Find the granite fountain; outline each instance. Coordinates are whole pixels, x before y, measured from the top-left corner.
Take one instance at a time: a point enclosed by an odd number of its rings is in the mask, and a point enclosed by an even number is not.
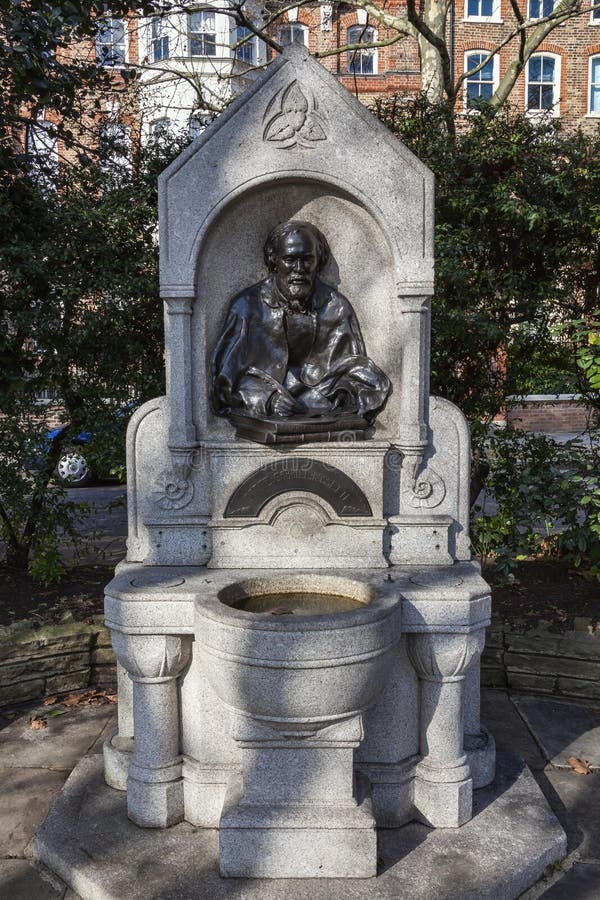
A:
[[[461,412],[447,400],[429,395],[429,341],[433,272],[433,175],[300,46],[291,47],[161,175],[160,183],[160,278],[165,310],[167,394],[136,410],[127,433],[129,548],[106,592],[105,612],[119,666],[119,729],[104,745],[104,787],[90,775],[94,763],[83,760],[36,840],[36,854],[85,897],[304,897],[301,879],[314,879],[311,897],[346,897],[343,879],[355,879],[352,897],[515,897],[565,852],[564,835],[523,765],[496,774],[495,742],[480,721],[479,660],[490,615],[490,591],[471,555],[469,536],[469,428]],[[166,867],[152,881],[131,887],[156,855]],[[426,860],[462,860],[460,878]]]

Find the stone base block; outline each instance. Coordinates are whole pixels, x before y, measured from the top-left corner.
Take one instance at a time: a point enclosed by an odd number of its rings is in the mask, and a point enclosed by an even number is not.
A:
[[[233,779],[227,793],[219,828],[220,848],[220,870],[223,877],[262,879],[325,878],[368,878],[377,875],[377,836],[369,798],[365,796],[359,805],[346,807],[310,805],[302,806],[242,806],[242,781],[239,777]]]
[[[482,724],[481,731],[479,735],[465,735],[465,749],[473,783],[473,789],[476,790],[488,786],[494,779],[495,774],[496,754],[494,738]]]
[[[462,826],[470,820],[472,815],[472,807],[473,785],[471,778],[458,782],[432,782],[425,780],[417,775],[414,784],[414,805],[420,819],[426,824],[436,828],[454,828]]]
[[[127,783],[127,810],[129,818],[137,825],[147,828],[164,828],[181,822],[184,817],[183,782],[181,778],[176,781],[152,783],[144,782],[133,779],[130,774]]]
[[[229,781],[236,770],[215,766],[211,768],[199,765],[195,760],[184,757],[183,766],[185,820],[198,827],[205,828],[217,828],[220,820],[224,799]]]
[[[103,746],[104,766],[104,777],[107,785],[121,791],[126,791],[129,766],[133,751],[134,741],[132,737],[120,737],[116,731],[112,736],[105,741]]]
[[[567,838],[526,766],[515,754],[498,754],[497,775],[494,785],[474,793],[474,818],[459,830],[431,829],[415,821],[398,829],[383,829],[379,836],[379,877],[350,883],[341,879],[317,879],[313,881],[229,880],[220,877],[218,869],[218,831],[211,829],[198,829],[186,822],[165,830],[137,828],[127,817],[125,795],[104,785],[101,758],[94,754],[84,758],[76,767],[34,839],[34,854],[66,881],[83,900],[148,900],[149,893],[158,900],[235,900],[307,900],[396,900],[400,897],[421,900],[514,900],[539,879],[545,867],[565,857]]]
[[[360,764],[360,771],[368,780],[371,786],[371,799],[377,826],[385,828],[397,828],[414,819],[413,787],[415,774],[415,768],[420,758],[415,756],[399,764],[376,765]]]

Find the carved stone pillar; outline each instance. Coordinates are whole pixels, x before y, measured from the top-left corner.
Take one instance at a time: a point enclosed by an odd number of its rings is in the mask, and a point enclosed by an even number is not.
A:
[[[464,691],[464,743],[473,782],[473,789],[483,788],[493,781],[495,774],[495,743],[492,736],[480,721],[480,671],[479,658],[477,658],[466,673]]]
[[[403,326],[402,365],[400,383],[403,387],[400,398],[400,416],[401,430],[395,445],[403,454],[406,461],[404,464],[415,478],[428,442],[429,355],[430,311],[430,297],[426,296],[402,297],[402,322]]]
[[[105,742],[103,747],[104,765],[104,775],[106,783],[117,790],[126,791],[128,772],[134,744],[133,701],[132,683],[127,672],[121,664],[117,661],[118,729]]]
[[[166,390],[170,410],[169,445],[172,451],[180,451],[184,453],[196,446],[196,434],[192,412],[191,341],[191,319],[193,307],[193,297],[187,296],[166,297],[165,336],[165,345],[167,349],[166,366]]]
[[[191,638],[168,635],[129,635],[113,630],[112,637],[113,647],[119,661],[127,671],[133,683],[133,709],[135,740],[127,781],[127,802],[129,818],[137,824],[146,827],[165,827],[181,821],[184,813],[182,771],[182,762],[179,744],[179,704],[176,679],[189,657]]]
[[[408,636],[408,649],[410,658],[420,680],[420,751],[422,758],[417,767],[414,791],[414,805],[426,822],[435,827],[457,827],[470,820],[472,813],[472,781],[463,742],[463,690],[465,674],[475,658],[480,654],[483,646],[484,633],[482,629],[468,633],[413,633]]]

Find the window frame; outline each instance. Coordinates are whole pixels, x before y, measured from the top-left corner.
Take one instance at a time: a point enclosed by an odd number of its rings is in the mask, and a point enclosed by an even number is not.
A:
[[[104,68],[124,68],[128,63],[128,34],[127,19],[109,16],[98,19],[98,29],[96,33],[94,44],[97,63]],[[100,42],[101,29],[116,21],[121,24],[123,29],[123,47],[122,60],[107,61],[108,53],[102,58],[100,50],[101,47],[110,47],[114,54],[114,40],[107,42]]]
[[[527,62],[525,69],[525,111],[526,115],[533,117],[544,115],[550,115],[554,117],[560,117],[561,89],[561,75],[562,59],[560,55],[552,52],[544,51],[532,54]],[[544,59],[544,57],[552,59],[555,66],[554,70],[553,93],[553,102],[551,108],[540,108],[531,109],[528,104],[529,100],[529,91],[531,83],[530,76],[530,66],[533,59],[537,58]],[[538,85],[549,84],[550,82],[541,81],[532,83]],[[542,63],[542,76],[543,74],[543,61]]]
[[[128,173],[131,173],[133,165],[132,150],[132,127],[120,121],[106,121],[101,125],[99,133],[99,142],[106,141],[110,152],[101,160],[100,167],[104,178],[103,191],[118,188],[122,184]]]
[[[470,107],[468,104],[468,83],[476,80],[479,84],[483,83],[492,85],[492,97],[499,84],[499,55],[495,54],[490,61],[492,68],[492,80],[490,81],[477,78],[483,70],[470,78],[465,77],[463,85],[463,111],[467,114],[476,114],[478,111],[476,107]],[[470,68],[467,61],[470,56],[477,55],[489,56],[490,51],[482,48],[474,48],[464,52],[463,73],[466,73]]]
[[[588,61],[588,76],[587,99],[587,116],[593,118],[600,118],[600,53],[590,54]],[[594,86],[598,88],[599,94],[599,107],[597,111],[592,110],[592,90]],[[592,82],[592,70],[594,60],[598,61],[599,69],[597,82]]]
[[[590,10],[590,18],[589,23],[593,26],[600,26],[600,6],[596,9]]]
[[[378,48],[374,47],[365,47],[365,50],[350,50],[346,51],[346,73],[349,75],[358,75],[364,77],[369,77],[378,74]],[[373,36],[363,43],[369,43],[377,41],[378,37],[377,31],[372,25],[359,23],[348,27],[346,34],[346,41],[347,45],[361,43],[364,41],[357,40],[350,36],[353,31],[364,35],[369,30]],[[372,71],[366,72],[351,67],[351,58],[365,60],[367,53],[372,61]]]
[[[464,0],[464,14],[463,21],[477,23],[502,23],[503,21],[501,13],[501,0],[492,0],[492,15],[474,14],[469,13],[469,0]],[[477,0],[480,9],[484,0]]]
[[[290,21],[280,27],[278,31],[278,41],[283,46],[288,46],[294,43],[301,43],[304,47],[308,48],[309,44],[309,30],[308,26],[301,22],[296,21],[292,22]],[[285,30],[289,30],[293,35],[294,30],[298,30],[302,35],[302,42],[293,39],[288,42],[284,42],[282,35]]]
[[[552,4],[552,10],[548,13],[544,13],[542,9],[542,15],[536,16],[531,16],[531,5],[534,0],[528,0],[527,1],[527,19],[532,21],[536,21],[545,18],[553,12],[556,7],[556,0],[551,0]],[[546,0],[535,0],[537,2],[542,6]]]
[[[165,33],[165,22],[162,16],[153,16],[150,20],[149,26],[148,49],[148,57],[151,63],[154,64],[170,59],[170,38],[169,34]],[[155,51],[158,44],[161,48],[159,56]],[[166,53],[162,53],[162,49],[166,41]]]
[[[235,49],[235,57],[236,61],[251,67],[258,66],[259,57],[260,53],[258,36],[251,31],[247,26],[241,25],[237,25],[234,34],[234,45],[247,36],[249,39],[243,44]],[[248,49],[251,51],[251,60],[246,59],[242,54],[246,53]],[[240,34],[243,30],[244,34]]]
[[[55,189],[59,173],[59,155],[58,134],[55,124],[45,118],[41,118],[27,123],[25,130],[25,153],[27,161],[27,169],[30,175],[34,179],[45,189]]]
[[[187,30],[188,48],[188,57],[193,58],[212,58],[217,56],[217,37],[218,33],[217,24],[217,12],[215,8],[211,7],[202,7],[188,12]],[[213,29],[202,29],[198,30],[192,28],[193,16],[198,15],[212,16],[214,23]],[[206,52],[194,53],[192,48],[195,41],[202,46],[203,52],[208,48],[212,47],[212,52]],[[212,42],[207,39],[212,35]]]

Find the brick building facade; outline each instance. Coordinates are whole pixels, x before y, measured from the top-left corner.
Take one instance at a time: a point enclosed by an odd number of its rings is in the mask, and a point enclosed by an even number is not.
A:
[[[134,139],[146,139],[168,128],[197,132],[209,115],[252,80],[255,67],[262,67],[275,52],[238,25],[218,0],[199,1],[198,6],[149,18],[107,19],[101,21],[95,45],[79,45],[67,51],[93,58],[112,73],[116,92],[105,101],[105,119],[114,129],[117,122]],[[313,3],[286,11],[269,31],[280,44],[298,40],[368,106],[379,96],[416,96],[422,88],[418,44],[412,37],[399,37],[393,29],[378,24],[363,11],[342,3]],[[600,9],[588,9],[553,30],[547,41],[543,42],[519,77],[509,101],[515,109],[550,112],[570,127],[595,128],[600,120]],[[509,0],[453,0],[447,20],[447,41],[454,80],[476,65],[511,33],[517,23]],[[467,78],[457,102],[458,111],[466,114],[479,98],[489,99],[518,50],[515,38],[478,72]],[[519,0],[524,15],[532,18],[550,13],[553,0]],[[136,69],[139,75],[135,90],[126,95],[120,72],[128,68]],[[391,0],[384,8],[390,14],[405,12],[404,0]],[[337,52],[340,48],[365,42],[365,49]],[[37,143],[43,152],[49,152],[38,133]]]
[[[600,119],[600,9],[592,10],[588,9],[553,30],[546,41],[542,43],[520,76],[509,100],[516,109],[529,110],[533,114],[547,110],[562,119],[567,126],[595,127]],[[338,75],[343,84],[368,104],[377,96],[397,94],[415,96],[422,88],[418,47],[415,39],[404,37],[386,46],[324,57],[322,63]],[[483,55],[489,53],[512,33],[517,23],[509,0],[454,0],[450,8],[447,24],[447,39],[454,81],[480,63]],[[304,6],[287,14],[289,22],[275,31],[280,41],[286,28],[295,30],[294,39],[303,41],[312,53],[323,54],[359,41],[385,42],[394,38],[395,32],[369,19],[364,11],[353,9],[343,4],[326,4],[318,6]],[[459,111],[466,111],[475,98],[489,99],[517,53],[517,41],[513,38],[483,70],[467,80],[457,103]],[[521,0],[523,15],[532,19],[549,14],[551,0]],[[393,1],[384,7],[391,14],[404,11],[404,5]]]

